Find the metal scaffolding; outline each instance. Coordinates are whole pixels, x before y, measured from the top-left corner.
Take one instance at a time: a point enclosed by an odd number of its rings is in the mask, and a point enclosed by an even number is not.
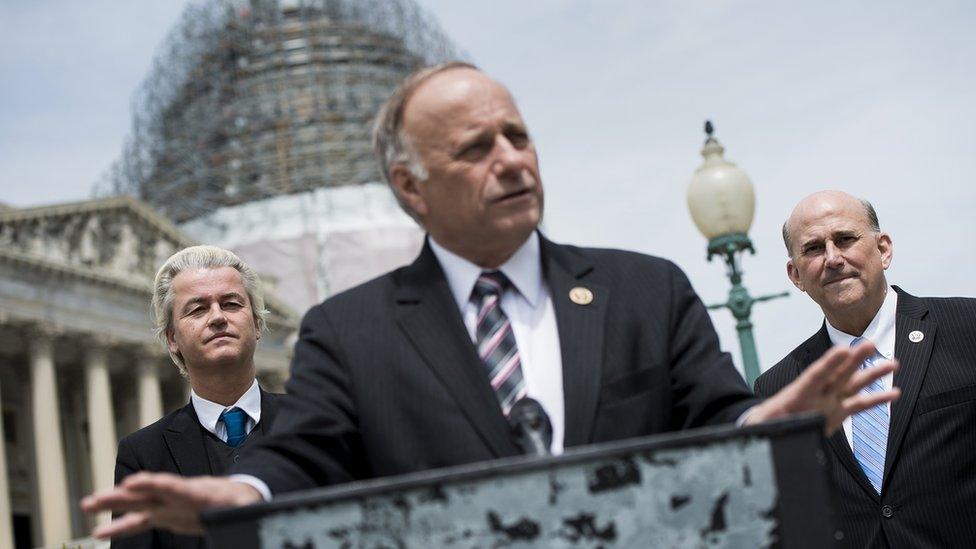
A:
[[[192,3],[168,35],[133,101],[133,126],[120,157],[96,186],[96,194],[130,194],[145,200],[177,222],[194,219],[218,209],[279,195],[382,180],[371,152],[369,132],[373,115],[398,82],[416,66],[462,56],[433,20],[411,0],[211,0]]]

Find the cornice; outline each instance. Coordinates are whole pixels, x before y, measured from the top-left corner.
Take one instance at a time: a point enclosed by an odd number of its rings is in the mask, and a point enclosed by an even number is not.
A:
[[[134,294],[147,300],[151,297],[152,282],[144,279],[140,282],[121,278],[113,275],[73,265],[56,262],[45,258],[12,250],[0,249],[0,262],[7,263],[50,274],[78,279],[101,286]],[[279,303],[277,297],[266,293],[265,300],[270,312],[267,322],[275,327],[292,328],[297,328],[297,319],[291,309]]]
[[[128,280],[93,269],[85,268],[80,266],[57,262],[37,255],[14,250],[0,249],[0,261],[33,269],[43,272],[80,279],[100,285],[135,293],[148,297],[151,292],[151,282],[144,279],[140,282]]]
[[[123,195],[117,196],[35,207],[5,210],[0,210],[0,224],[74,215],[78,214],[119,210],[131,210],[164,235],[178,242],[181,247],[191,246],[196,243],[168,220],[153,210],[143,202],[131,196]]]

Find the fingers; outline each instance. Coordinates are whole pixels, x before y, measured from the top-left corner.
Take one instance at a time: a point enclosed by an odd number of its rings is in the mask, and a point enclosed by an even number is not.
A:
[[[859,368],[867,359],[875,354],[876,350],[875,346],[869,341],[866,341],[854,348],[844,347],[834,347],[838,352],[837,366],[831,374],[828,384],[830,388],[844,388],[844,397],[856,393],[859,389],[851,391],[847,381],[857,372]]]
[[[836,346],[828,350],[824,355],[805,370],[800,379],[804,380],[805,385],[815,391],[829,392],[840,391],[842,397],[850,396],[869,384],[875,379],[893,370],[888,370],[879,373],[862,384],[853,385],[848,382],[856,375],[861,364],[876,353],[876,348],[871,342],[866,341],[854,348]]]
[[[828,392],[846,380],[864,359],[857,360],[858,349],[836,346],[827,351],[816,361],[803,371],[798,380],[803,387],[813,393]]]
[[[144,510],[159,504],[159,499],[157,495],[150,493],[138,493],[122,487],[117,488],[94,495],[87,496],[81,500],[81,509],[87,513],[95,513],[101,511],[123,512]]]
[[[899,366],[898,360],[887,361],[879,361],[873,366],[857,372],[850,377],[847,385],[848,395],[856,394],[876,380],[881,378],[890,373],[896,372]]]
[[[154,473],[140,472],[126,478],[117,487],[81,499],[81,508],[87,513],[103,511],[124,512],[145,510],[159,505],[165,497],[179,490],[180,485],[186,483],[186,479],[170,473]]]
[[[93,530],[92,535],[98,539],[106,539],[136,534],[148,530],[152,527],[149,514],[146,512],[130,512],[106,524],[98,526]]]
[[[877,405],[897,400],[901,394],[901,390],[896,387],[889,390],[873,393],[860,393],[846,399],[843,404],[845,416],[849,416],[873,407]]]

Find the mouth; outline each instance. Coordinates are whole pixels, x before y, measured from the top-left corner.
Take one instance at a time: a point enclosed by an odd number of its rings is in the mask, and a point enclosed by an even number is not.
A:
[[[531,189],[527,188],[507,193],[497,198],[492,202],[497,203],[502,203],[510,201],[516,200],[523,197],[531,196]]]
[[[849,273],[842,275],[833,277],[827,280],[824,284],[824,286],[830,285],[846,280],[856,278],[858,275],[858,273]]]
[[[215,340],[225,338],[230,338],[232,339],[237,337],[235,335],[228,332],[220,332],[215,334],[208,337],[203,343],[208,343]]]

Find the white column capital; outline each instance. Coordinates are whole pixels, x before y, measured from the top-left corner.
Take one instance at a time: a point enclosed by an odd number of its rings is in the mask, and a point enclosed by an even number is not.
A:
[[[94,351],[105,351],[112,347],[120,345],[120,340],[116,337],[106,334],[99,333],[95,334],[86,333],[84,336],[84,345],[87,350]]]
[[[26,334],[29,341],[31,354],[34,355],[38,351],[50,350],[50,347],[56,337],[63,335],[66,331],[59,325],[46,322],[37,322],[26,325]]]

